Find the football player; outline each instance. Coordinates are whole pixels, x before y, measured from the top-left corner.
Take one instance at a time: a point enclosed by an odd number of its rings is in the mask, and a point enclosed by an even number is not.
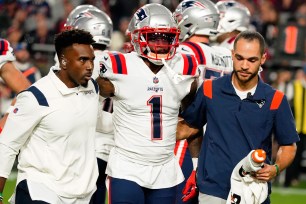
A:
[[[133,17],[130,31],[132,41],[135,51],[130,53],[124,54],[117,52],[109,52],[100,58],[102,65],[101,74],[98,82],[105,97],[113,96],[114,106],[113,119],[114,123],[115,145],[110,154],[106,171],[108,175],[109,197],[112,203],[151,203],[168,204],[175,203],[176,186],[184,180],[180,166],[174,155],[174,148],[176,140],[175,136],[179,110],[182,101],[193,94],[197,89],[196,79],[198,75],[196,58],[192,55],[176,53],[176,48],[178,44],[179,31],[170,11],[165,7],[159,4],[147,4],[136,11]],[[112,87],[107,83],[108,88],[103,85],[110,80]]]

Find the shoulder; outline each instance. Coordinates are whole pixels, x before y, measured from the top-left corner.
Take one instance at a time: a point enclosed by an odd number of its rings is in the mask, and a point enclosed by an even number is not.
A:
[[[202,43],[190,42],[184,42],[179,46],[181,47],[180,50],[187,51],[189,52],[184,52],[190,54],[194,54],[199,64],[206,64],[206,57],[211,51],[211,47],[207,45]]]
[[[198,74],[198,69],[197,71],[198,63],[195,56],[191,54],[180,53],[176,53],[176,55],[168,62],[171,68],[176,72],[183,75],[189,75],[194,76]]]
[[[134,56],[129,53],[127,54],[120,53],[122,52],[110,51],[105,51],[99,55],[99,60],[100,72],[103,74],[101,75],[106,74],[106,75],[111,73],[114,74],[127,74],[127,68],[126,63],[127,65],[127,60],[129,60]]]

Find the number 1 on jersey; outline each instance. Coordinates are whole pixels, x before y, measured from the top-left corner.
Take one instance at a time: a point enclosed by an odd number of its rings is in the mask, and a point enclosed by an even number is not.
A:
[[[162,140],[162,101],[162,96],[153,96],[147,101],[147,105],[151,107],[151,136],[152,140]]]

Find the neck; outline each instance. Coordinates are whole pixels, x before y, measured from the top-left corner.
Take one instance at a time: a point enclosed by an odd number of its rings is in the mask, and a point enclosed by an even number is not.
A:
[[[207,44],[209,44],[209,38],[208,36],[198,35],[194,35],[192,36],[187,40],[190,42],[199,42]]]
[[[165,65],[156,65],[148,60],[147,58],[142,58],[145,63],[155,75],[156,73],[157,75],[158,71]]]
[[[238,89],[240,91],[247,91],[251,89],[257,85],[259,80],[259,78],[260,77],[256,76],[253,78],[247,81],[243,81],[239,79],[238,78],[234,72],[232,75],[232,82],[236,89]]]
[[[236,31],[228,32],[230,33],[225,33],[217,37],[217,42],[220,43],[221,43],[230,38],[237,36],[240,32],[235,30]]]
[[[66,72],[62,70],[57,70],[59,71],[55,72],[55,75],[69,88],[74,88],[80,85],[78,85],[78,84],[71,80],[70,81],[68,76],[67,78]]]

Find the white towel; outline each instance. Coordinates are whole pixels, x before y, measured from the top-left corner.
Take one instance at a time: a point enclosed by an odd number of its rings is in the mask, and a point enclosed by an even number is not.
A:
[[[232,173],[231,178],[231,189],[228,196],[226,204],[258,204],[263,203],[266,199],[268,195],[268,187],[267,182],[260,181],[252,177],[248,172],[255,172],[259,170],[262,166],[256,166],[252,163],[251,159],[251,155],[254,150],[253,150],[236,165]]]

